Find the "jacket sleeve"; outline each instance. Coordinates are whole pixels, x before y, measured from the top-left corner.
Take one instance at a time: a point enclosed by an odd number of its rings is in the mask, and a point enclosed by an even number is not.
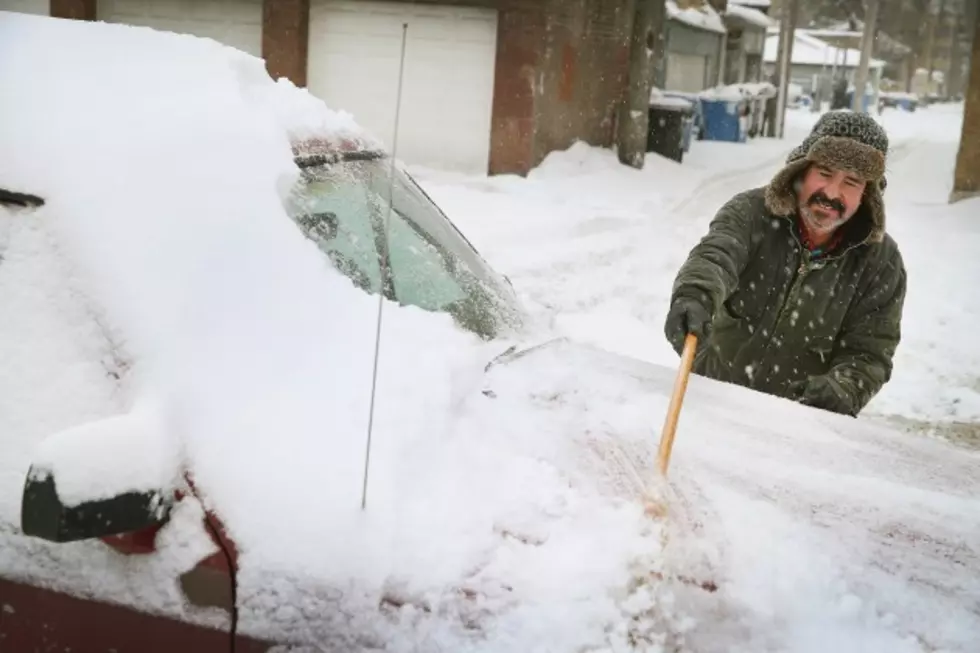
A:
[[[831,363],[831,368],[828,375],[841,391],[843,404],[841,412],[856,416],[891,378],[894,355],[901,338],[901,322],[906,292],[907,275],[901,256],[896,247],[891,243],[892,252],[872,277],[863,294],[846,316]]]
[[[673,286],[671,302],[680,297],[692,298],[702,302],[713,316],[721,304],[736,290],[739,278],[749,259],[755,240],[754,234],[760,221],[760,211],[764,211],[761,193],[750,191],[735,196],[722,206],[710,223],[708,232],[692,250],[676,276]]]

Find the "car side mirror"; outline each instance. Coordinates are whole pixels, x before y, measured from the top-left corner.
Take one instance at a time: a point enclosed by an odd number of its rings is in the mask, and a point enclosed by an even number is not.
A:
[[[110,498],[87,501],[73,505],[66,505],[58,495],[56,479],[53,474],[45,470],[38,471],[32,466],[25,483],[22,502],[21,529],[26,535],[58,543],[63,543],[103,537],[137,531],[164,523],[168,518],[173,501],[172,497],[159,490],[125,492]]]
[[[21,530],[27,535],[58,543],[100,538],[141,530],[165,523],[175,499],[173,492],[180,474],[180,461],[176,444],[168,436],[163,420],[158,412],[141,408],[132,412],[82,424],[48,436],[37,446],[24,486],[21,510]]]

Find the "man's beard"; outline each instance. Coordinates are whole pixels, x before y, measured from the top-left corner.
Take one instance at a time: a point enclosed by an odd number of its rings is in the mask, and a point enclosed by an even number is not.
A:
[[[833,232],[847,221],[845,217],[846,207],[841,200],[828,198],[822,191],[815,191],[800,210],[804,222],[811,231],[820,232]],[[821,209],[820,213],[815,212],[814,208]]]

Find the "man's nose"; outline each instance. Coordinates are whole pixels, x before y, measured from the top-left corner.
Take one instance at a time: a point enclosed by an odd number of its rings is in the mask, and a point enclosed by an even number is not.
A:
[[[835,179],[827,182],[822,190],[827,197],[831,199],[836,199],[840,198],[842,193],[841,182]]]

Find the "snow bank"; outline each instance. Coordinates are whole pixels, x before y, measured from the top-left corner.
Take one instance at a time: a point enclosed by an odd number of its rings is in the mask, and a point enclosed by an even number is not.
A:
[[[739,3],[729,1],[725,14],[735,17],[749,24],[765,28],[775,25],[775,21],[759,10]]]
[[[700,7],[692,7],[680,9],[674,0],[666,0],[667,17],[697,28],[722,34],[728,33],[722,19],[715,9],[706,3]]]

